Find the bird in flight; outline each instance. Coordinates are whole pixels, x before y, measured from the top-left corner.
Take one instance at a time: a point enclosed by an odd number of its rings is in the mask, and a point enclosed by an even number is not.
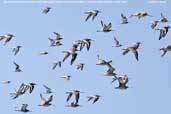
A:
[[[167,45],[167,46],[159,49],[162,51],[162,56],[161,54],[162,58],[168,51],[171,52],[171,45]]]
[[[93,104],[98,101],[101,96],[99,95],[94,95],[86,97],[88,98],[88,102],[89,101],[93,100]]]
[[[121,47],[122,46],[118,40],[117,41],[116,37],[114,37],[114,41],[115,41],[113,46],[111,47]]]
[[[170,26],[165,26],[160,28],[154,29],[156,30],[160,30],[159,40],[160,40],[166,36],[169,30],[169,28],[171,28]]]
[[[169,21],[168,20],[163,14],[164,13],[159,14],[161,15],[160,22],[164,23]]]
[[[79,70],[81,70],[82,71],[84,67],[85,64],[84,63],[80,63],[76,65],[76,69]]]
[[[12,63],[15,65],[15,72],[21,72],[23,70],[20,69],[20,65],[15,62]]]
[[[98,10],[91,10],[93,11],[88,11],[84,13],[88,15],[87,16],[85,20],[86,21],[90,18],[92,17],[92,20],[96,19],[94,18],[101,12]]]
[[[22,46],[15,46],[17,47],[12,47],[13,50],[12,50],[14,53],[14,55],[17,55],[19,52]]]
[[[157,25],[159,21],[154,20],[154,21],[151,22],[151,28],[154,29]]]
[[[56,68],[58,65],[60,69],[61,68],[62,62],[60,61],[54,61],[53,64],[52,70],[56,69]]]
[[[49,11],[53,8],[49,7],[45,7],[42,11],[42,13],[46,14],[50,12]]]
[[[144,11],[139,11],[141,12],[136,12],[130,15],[132,16],[129,17],[138,17],[138,19],[140,19],[147,16],[151,17],[153,16],[149,15],[150,14]]]
[[[128,24],[128,20],[126,16],[125,17],[123,13],[121,13],[121,24]]]
[[[73,90],[65,93],[68,94],[67,101],[67,103],[74,94],[75,97],[75,103],[77,104],[79,100],[80,96],[80,93],[82,93],[78,90]]]
[[[45,85],[42,86],[46,89],[45,94],[49,94],[52,93],[52,89]]]
[[[46,99],[41,95],[43,94],[40,94],[41,102],[39,105],[40,106],[49,107],[47,106],[53,105],[51,103],[53,99],[53,95],[52,95],[47,99]]]
[[[70,75],[66,75],[66,76],[59,77],[64,79],[68,81],[69,81],[71,77]]]
[[[122,76],[118,76],[120,77],[115,76],[115,77],[112,82],[112,83],[116,81],[116,79],[119,83],[119,86],[114,88],[117,89],[127,89],[129,87],[126,85],[128,82],[128,76],[126,75]]]
[[[0,42],[1,40],[5,40],[4,46],[5,45],[10,41],[11,41],[12,38],[15,37],[13,34],[8,33],[6,34],[5,34],[1,36],[0,37]]]
[[[0,82],[3,84],[10,84],[12,82],[8,80],[5,80]]]
[[[101,22],[101,29],[96,31],[99,32],[104,32],[106,33],[114,30],[110,29],[112,28],[112,23],[111,22],[107,24],[104,24],[102,20]]]
[[[21,108],[19,109],[21,110],[14,110],[16,111],[25,112],[23,113],[29,112],[31,111],[27,109],[28,105],[29,104],[22,104]]]
[[[137,61],[139,60],[138,53],[137,49],[138,49],[141,43],[140,42],[136,42],[133,46],[129,47],[123,49],[123,55],[125,55],[130,52],[132,52],[134,55]]]

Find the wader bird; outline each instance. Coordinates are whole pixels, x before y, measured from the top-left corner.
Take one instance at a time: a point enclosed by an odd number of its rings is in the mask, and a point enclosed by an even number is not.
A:
[[[76,49],[78,48],[74,46],[68,50],[64,51],[61,52],[65,53],[65,55],[63,59],[63,63],[70,55],[72,56],[70,64],[71,66],[75,60],[77,56],[76,50],[77,52],[78,50]]]
[[[12,82],[8,80],[4,80],[6,81],[1,81],[2,84],[10,84]]]
[[[44,51],[40,52],[40,55],[47,55],[49,53],[47,51]]]
[[[168,22],[168,20],[163,14],[163,13],[160,14],[161,16],[160,22],[164,22],[162,23]]]
[[[152,21],[151,24],[151,28],[154,29],[157,25],[159,21]]]
[[[52,32],[55,34],[55,38],[53,39],[49,38],[50,42],[50,46],[52,47],[59,46],[63,45],[60,41],[63,39],[59,33],[55,32]]]
[[[93,100],[93,104],[98,101],[101,96],[99,95],[92,95],[94,96],[90,96],[86,97],[88,98],[88,102],[89,101]]]
[[[52,95],[46,100],[42,95],[41,93],[40,95],[41,100],[41,104],[39,104],[39,106],[43,106],[47,107],[53,104],[51,104],[51,103],[53,99],[53,95]]]
[[[14,55],[17,55],[20,50],[20,48],[23,46],[17,46],[12,48],[14,49],[12,50],[14,53]]]
[[[76,69],[79,70],[81,70],[82,71],[84,67],[85,64],[84,63],[80,63],[76,65]]]
[[[147,16],[153,17],[152,16],[148,14],[148,13],[144,11],[139,11],[141,12],[138,12],[131,14],[130,18],[131,17],[138,17],[138,19],[140,19]]]
[[[125,55],[130,52],[132,52],[134,55],[137,61],[139,60],[138,55],[138,51],[137,50],[139,47],[141,43],[140,42],[136,42],[133,46],[122,49],[125,51],[123,51],[123,55]]]
[[[60,77],[66,80],[70,80],[71,76],[69,75],[67,75],[65,76]]]
[[[23,113],[29,112],[31,111],[27,109],[28,105],[29,104],[22,104],[21,109],[19,110],[14,110],[16,111],[25,112]]]
[[[23,70],[21,70],[19,65],[15,62],[12,63],[15,65],[15,72],[21,72]]]
[[[154,30],[160,30],[159,40],[160,40],[166,36],[168,32],[169,28],[171,28],[170,26],[166,26],[162,27]]]
[[[116,37],[114,37],[114,41],[115,41],[113,46],[111,47],[121,47],[122,46],[118,40],[117,41]]]
[[[79,43],[78,44],[80,47],[80,51],[86,46],[88,52],[89,50],[91,45],[91,41],[95,41],[94,40],[87,38],[81,40],[75,41]]]
[[[171,45],[169,45],[160,49],[162,52],[162,56],[161,54],[162,58],[168,51],[171,52]]]
[[[42,13],[46,14],[52,9],[49,7],[45,7],[42,11]]]
[[[98,10],[91,10],[93,11],[88,11],[84,13],[89,15],[87,17],[85,20],[86,21],[90,18],[92,17],[92,20],[96,19],[94,18],[101,12]]]
[[[60,69],[61,67],[62,62],[60,61],[54,61],[53,64],[52,70],[54,70],[58,65]]]
[[[128,79],[127,75],[123,75],[125,76],[117,77],[115,75],[115,77],[112,82],[113,82],[117,80],[118,80],[119,84],[119,86],[114,88],[119,89],[127,89],[129,87],[125,85],[128,83]]]
[[[75,108],[80,106],[78,103],[72,102],[68,105],[64,105],[67,107],[71,107]]]
[[[49,94],[52,93],[52,89],[45,85],[42,86],[46,89],[45,94]]]
[[[126,16],[123,16],[125,15],[121,13],[121,19],[122,17],[121,22],[121,24],[127,24],[128,22],[128,20]]]
[[[74,94],[75,97],[75,103],[77,104],[79,100],[80,94],[81,92],[78,90],[73,90],[65,93],[68,94],[67,101],[67,103]]]
[[[99,55],[97,55],[98,61],[97,59],[96,65],[108,65],[113,62],[111,61],[113,60],[107,61],[103,59],[101,59]]]
[[[0,37],[0,42],[1,40],[5,40],[4,46],[5,45],[10,41],[11,41],[12,38],[15,37],[13,34],[8,33],[6,34],[5,34],[1,36]]]
[[[97,32],[107,32],[114,31],[110,28],[112,28],[112,23],[111,22],[107,25],[102,22],[104,21],[101,21],[101,27],[102,25],[101,30],[97,30]]]
[[[25,84],[25,91],[29,90],[30,95],[33,91],[36,84],[37,85],[36,83],[35,83],[27,83],[29,84]]]

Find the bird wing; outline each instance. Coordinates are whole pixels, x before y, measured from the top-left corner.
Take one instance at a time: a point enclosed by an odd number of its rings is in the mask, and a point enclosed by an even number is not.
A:
[[[53,67],[52,68],[53,71],[57,66],[57,63],[54,63]]]
[[[136,50],[133,52],[135,57],[137,61],[139,60],[138,55],[138,51]]]
[[[47,89],[47,90],[51,90],[52,89],[43,84],[43,87]]]
[[[78,103],[80,94],[78,92],[75,96],[76,104]]]
[[[70,55],[70,53],[68,52],[67,51],[63,59],[63,63]]]
[[[130,50],[129,49],[125,49],[123,53],[121,54],[126,55]]]
[[[75,60],[77,57],[77,53],[73,53],[75,54],[72,54],[72,57],[70,65],[72,65]]]
[[[92,100],[93,98],[94,97],[88,96],[88,101]]]
[[[43,102],[46,102],[46,100],[42,95],[41,93],[40,96],[40,97]]]
[[[93,15],[90,13],[88,13],[88,15],[85,20],[86,21]]]
[[[69,101],[72,95],[72,93],[69,93],[68,97],[67,98],[67,103]]]
[[[50,103],[53,99],[53,95],[52,95],[48,98],[47,102]]]
[[[99,97],[96,97],[93,102],[94,103],[98,101],[99,99]]]

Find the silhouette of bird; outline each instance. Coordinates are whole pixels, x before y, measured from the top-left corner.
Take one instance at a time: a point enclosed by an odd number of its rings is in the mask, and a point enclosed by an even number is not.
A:
[[[52,70],[54,70],[58,65],[60,69],[61,67],[62,62],[60,61],[54,61],[53,64]]]
[[[96,65],[108,65],[113,62],[111,61],[113,60],[107,61],[105,60],[99,57],[101,56],[97,55],[98,61],[97,59]]]
[[[151,28],[154,29],[157,25],[159,21],[155,21],[157,20],[151,22]]]
[[[121,24],[128,24],[128,20],[126,16],[125,17],[123,13],[121,13],[121,19],[122,17],[121,22]]]
[[[119,89],[127,89],[129,87],[125,85],[128,83],[128,79],[127,75],[125,75],[121,77],[116,77],[115,75],[115,79],[116,78],[113,82],[116,80],[118,80],[119,84],[119,86],[114,88]]]
[[[14,49],[12,50],[14,53],[14,55],[17,55],[20,50],[20,48],[23,46],[17,46],[12,48]]]
[[[45,94],[49,94],[52,93],[52,89],[45,85],[42,86],[46,89]]]
[[[93,11],[88,11],[84,13],[87,14],[88,14],[85,20],[86,21],[90,18],[92,17],[92,20],[96,19],[94,18],[101,12],[98,10],[91,10]]]
[[[101,30],[97,30],[97,32],[107,32],[114,31],[110,28],[112,28],[112,23],[111,22],[107,25],[102,22],[104,21],[101,21],[101,27],[102,25]]]
[[[69,75],[67,75],[65,76],[60,77],[66,80],[70,80],[71,76]]]
[[[91,41],[95,41],[89,38],[84,38],[86,39],[78,40],[78,45],[80,45],[80,51],[86,46],[88,52],[89,50],[91,45]]]
[[[44,51],[40,52],[40,55],[47,55],[49,53],[47,51]]]
[[[170,26],[166,26],[162,27],[154,30],[160,30],[159,40],[160,40],[166,36],[168,32],[169,28],[171,28]]]
[[[84,63],[80,63],[76,65],[76,69],[79,70],[81,70],[82,71],[84,67],[85,64]]]
[[[8,80],[5,80],[0,82],[3,84],[10,84],[12,82]]]
[[[79,100],[80,95],[80,91],[78,90],[73,90],[65,93],[68,94],[67,101],[67,103],[74,94],[75,97],[75,103],[77,104]]]
[[[21,70],[19,65],[15,62],[12,63],[15,65],[15,72],[21,72],[23,70]]]
[[[162,52],[162,56],[161,54],[162,58],[168,51],[171,52],[171,45],[167,45],[167,46],[160,49]]]
[[[42,11],[42,13],[46,14],[53,8],[47,7],[45,7]]]
[[[43,106],[47,107],[53,104],[51,104],[51,103],[53,99],[53,95],[52,95],[46,100],[42,95],[41,93],[40,95],[41,100],[41,104],[39,104],[39,106]]]
[[[63,63],[70,55],[72,56],[70,64],[71,66],[77,57],[77,55],[76,51],[78,51],[76,47],[72,47],[71,49],[65,51],[61,51],[66,54],[65,55],[63,59]]]
[[[140,19],[147,16],[153,17],[152,16],[148,14],[148,13],[144,11],[139,11],[141,12],[138,12],[131,14],[130,18],[131,17],[138,17],[138,19]]]
[[[29,112],[31,111],[27,109],[28,105],[29,104],[22,104],[21,108],[19,109],[21,110],[14,110],[16,111],[25,112],[23,113]]]
[[[118,40],[117,41],[116,37],[114,37],[114,41],[115,41],[113,46],[111,47],[121,47],[122,46]]]
[[[10,41],[11,41],[12,38],[15,37],[13,34],[8,33],[6,34],[5,34],[1,36],[0,37],[0,42],[1,40],[5,40],[4,46],[5,45]]]
[[[94,95],[86,97],[88,98],[88,102],[89,101],[93,100],[93,104],[98,101],[101,96],[99,95]]]
[[[132,52],[134,55],[137,61],[139,60],[138,55],[138,51],[137,50],[139,47],[141,43],[140,42],[136,42],[133,46],[126,48],[122,49],[125,51],[123,51],[123,55],[125,55],[129,52]]]

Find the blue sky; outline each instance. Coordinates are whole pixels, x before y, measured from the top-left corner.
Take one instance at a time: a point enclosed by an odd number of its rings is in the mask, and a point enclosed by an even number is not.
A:
[[[159,49],[164,46],[171,43],[171,34],[170,30],[165,39],[158,41],[159,32],[155,31],[150,28],[150,23],[152,20],[159,19],[161,11],[171,21],[170,5],[171,5],[170,1],[164,4],[150,4],[145,0],[138,1],[136,0],[128,0],[127,4],[6,4],[0,3],[0,11],[1,17],[0,26],[0,34],[11,33],[16,36],[5,46],[3,46],[3,42],[0,42],[0,46],[1,58],[0,62],[1,72],[0,81],[5,80],[12,80],[11,84],[7,85],[0,84],[1,110],[2,113],[11,113],[16,114],[20,112],[14,112],[14,107],[19,106],[23,103],[29,103],[29,108],[33,114],[39,113],[44,114],[49,113],[53,114],[58,113],[69,114],[91,114],[104,113],[113,114],[111,113],[128,114],[148,114],[153,113],[157,114],[166,113],[170,113],[170,106],[171,102],[170,98],[171,94],[170,89],[171,88],[170,81],[171,54],[167,53],[163,58],[161,58]],[[69,65],[69,60],[63,63],[61,69],[51,70],[53,60],[62,60],[64,55],[60,52],[71,47],[73,41],[87,37],[95,39],[89,52],[85,50],[79,53],[77,58],[73,66]],[[110,84],[111,78],[102,76],[106,69],[106,67],[96,66],[97,54],[100,54],[103,58],[108,60],[112,59],[113,61],[112,65],[116,68],[116,72],[120,74],[127,74],[131,78],[128,84],[129,88],[124,91],[114,89],[114,85]],[[31,95],[27,94],[20,97],[15,100],[10,99],[9,93],[13,92],[14,88],[18,88],[22,82],[26,83],[31,82],[35,82],[38,84]],[[83,107],[77,108],[65,108],[67,94],[66,96],[65,92],[73,89],[77,89],[86,93],[81,94],[80,102],[79,103]],[[52,88],[54,97],[53,104],[56,105],[46,108],[36,106],[40,103],[39,94],[44,92],[43,84],[45,84]],[[146,17],[140,20],[133,18],[129,18],[129,24],[125,25],[120,25],[120,14],[123,13],[127,16],[138,11],[146,11],[154,17]],[[137,62],[132,54],[129,54],[125,56],[122,55],[122,48],[129,46],[136,41],[142,42],[141,48],[139,51],[139,62]],[[64,39],[61,41],[65,44],[60,47],[51,48],[49,45],[48,37],[52,37],[54,31],[60,33]],[[106,23],[111,22],[115,31],[108,33],[97,33],[96,30],[99,29],[101,19]],[[89,20],[85,22],[86,15],[83,13],[86,11],[92,10],[97,9],[102,11],[94,21]],[[96,104],[92,104],[86,101],[86,96],[93,94],[98,94],[104,96]],[[13,55],[11,46],[21,45],[23,46],[20,52],[17,56]],[[120,48],[112,48],[113,40],[114,35],[124,46]],[[19,73],[14,72],[13,60],[14,61],[21,65],[23,72]],[[84,71],[77,71],[74,65],[81,62],[85,63],[85,67]],[[46,15],[41,13],[42,9],[47,6],[52,7],[52,10]],[[65,75],[66,73],[72,76],[71,80],[68,82],[58,77]],[[39,56],[39,51],[47,50],[50,54],[46,56]],[[170,23],[166,23],[165,25],[170,25]],[[161,23],[158,27],[162,26]]]

